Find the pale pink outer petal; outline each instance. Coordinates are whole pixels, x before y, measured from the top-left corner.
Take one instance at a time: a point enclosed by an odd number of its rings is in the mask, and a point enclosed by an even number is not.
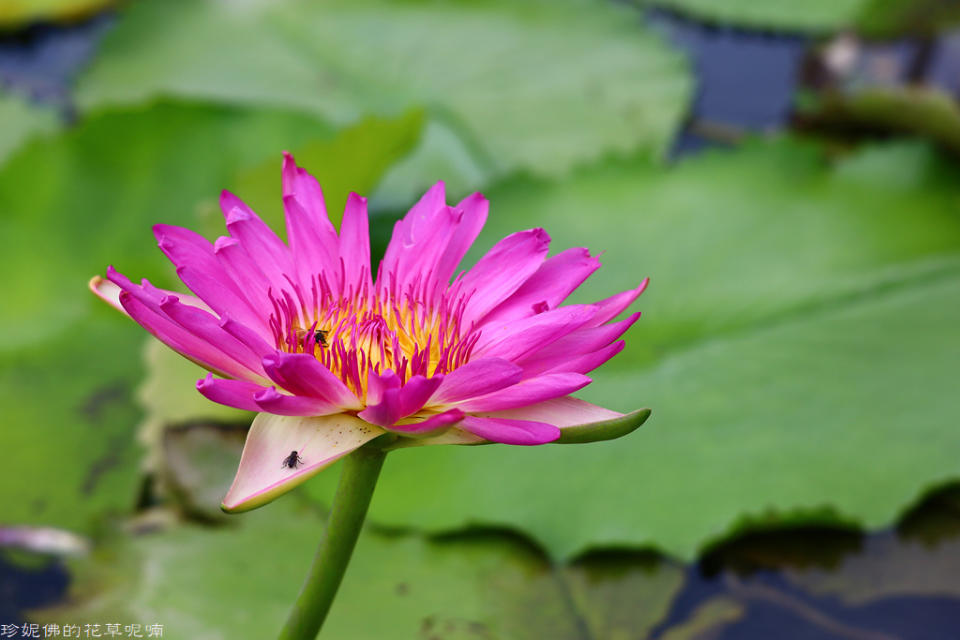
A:
[[[88,283],[89,288],[93,293],[119,311],[125,314],[127,314],[120,303],[119,299],[121,291],[120,287],[114,283],[99,276],[94,276]]]
[[[537,445],[552,442],[561,436],[560,429],[553,425],[542,422],[509,418],[485,418],[473,416],[466,416],[459,424],[460,428],[470,432],[492,442],[516,445]]]
[[[624,414],[595,405],[576,398],[567,396],[524,407],[494,412],[480,413],[481,417],[490,417],[538,421],[552,424],[560,428],[609,420],[622,417]]]
[[[122,289],[115,283],[98,275],[91,278],[88,284],[89,288],[93,293],[116,309],[126,315],[126,312],[120,303],[119,298]],[[166,290],[160,290],[167,295],[176,295],[182,303],[213,313],[209,306],[195,296],[188,294]]]
[[[340,458],[385,432],[357,418],[342,414],[320,417],[285,417],[261,412],[254,420],[247,437],[235,479],[223,501],[222,508],[230,512],[246,511],[261,506],[295,487]],[[282,463],[295,450],[303,461],[298,468],[289,468]]]
[[[457,408],[470,413],[497,411],[525,406],[568,395],[588,385],[591,381],[590,377],[577,373],[553,373],[525,380],[517,384],[482,397],[473,398],[457,404]]]

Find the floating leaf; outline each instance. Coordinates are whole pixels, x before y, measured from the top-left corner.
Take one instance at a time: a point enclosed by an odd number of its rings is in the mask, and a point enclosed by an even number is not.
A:
[[[30,139],[35,134],[49,132],[55,129],[57,124],[56,114],[51,109],[37,106],[32,106],[17,97],[0,92],[0,122],[4,123],[0,131],[0,166],[22,145]]]
[[[0,28],[14,28],[23,26],[33,22],[45,20],[67,21],[81,19],[94,14],[116,4],[116,0],[6,0],[0,7]]]
[[[681,56],[647,31],[629,8],[579,1],[517,3],[500,0],[466,3],[364,1],[309,4],[291,1],[236,3],[182,1],[133,3],[126,8],[116,28],[106,37],[101,55],[77,87],[77,100],[82,109],[115,103],[139,102],[157,96],[187,96],[233,103],[277,105],[302,109],[343,124],[370,113],[393,114],[424,104],[431,114],[468,141],[483,165],[501,172],[521,168],[543,174],[557,173],[609,153],[642,150],[652,156],[662,156],[682,118],[692,85]]]
[[[156,621],[164,625],[164,637],[271,637],[280,627],[301,584],[324,524],[315,514],[286,499],[234,519],[232,527],[206,528],[182,525],[163,532],[115,539],[87,561],[74,561],[75,579],[69,604],[37,613],[35,619],[76,622],[114,620]],[[486,638],[584,640],[573,604],[566,597],[564,579],[541,554],[516,537],[494,532],[468,534],[433,540],[413,535],[387,536],[363,532],[324,632],[331,637],[378,640],[393,638],[434,637],[481,640]],[[655,592],[655,598],[626,612],[600,608],[590,615],[600,625],[608,614],[620,621],[661,619],[681,583],[682,570],[671,566],[652,564],[622,567],[614,578],[606,568],[595,571],[589,563],[574,568],[578,605],[605,598],[631,605]],[[376,615],[371,615],[371,602],[376,603]]]
[[[694,158],[669,171],[629,162],[589,170],[561,184],[517,180],[489,193],[492,204],[486,239],[498,238],[508,231],[542,224],[554,234],[554,247],[586,246],[603,253],[604,266],[577,301],[602,298],[651,276],[651,286],[637,304],[645,315],[627,336],[627,350],[593,375],[596,381],[582,392],[586,400],[624,411],[647,405],[654,413],[644,428],[621,440],[574,447],[431,447],[392,453],[370,515],[375,521],[395,526],[443,530],[480,522],[520,527],[561,557],[593,545],[653,545],[687,559],[709,542],[738,529],[747,514],[769,526],[778,522],[856,522],[873,528],[887,523],[926,486],[958,476],[955,371],[960,342],[960,219],[954,166],[920,146],[879,147],[828,168],[815,148],[786,141]],[[333,476],[321,474],[306,489],[327,500]]]

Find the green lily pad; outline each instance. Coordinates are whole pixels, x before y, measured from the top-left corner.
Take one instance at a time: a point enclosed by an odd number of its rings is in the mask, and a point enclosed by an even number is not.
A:
[[[774,28],[787,30],[821,32],[852,28],[861,13],[873,0],[808,0],[800,4],[789,0],[769,0],[765,2],[752,2],[748,0],[652,0],[643,4],[671,9],[693,17],[731,25],[754,28]]]
[[[18,97],[0,92],[0,121],[5,124],[0,130],[0,167],[21,146],[37,134],[51,132],[57,128],[57,119],[56,114],[52,109],[30,105]]]
[[[484,167],[500,172],[521,168],[541,174],[553,174],[614,152],[642,150],[652,156],[662,156],[683,116],[693,84],[681,56],[644,28],[634,11],[611,4],[577,1],[517,3],[501,0],[461,3],[363,1],[308,4],[290,1],[244,3],[243,7],[211,1],[130,4],[104,42],[101,54],[77,86],[77,102],[84,111],[107,104],[140,102],[156,96],[179,96],[235,103],[296,107],[343,125],[369,113],[394,114],[413,106],[426,105],[430,115],[465,139]]]
[[[922,36],[934,34],[955,25],[960,15],[960,6],[954,1],[929,0],[807,0],[801,3],[784,0],[768,0],[764,2],[752,2],[748,0],[636,0],[640,4],[673,10],[692,18],[747,28],[771,29],[822,34],[851,29],[870,37],[883,38],[907,35]]]
[[[299,166],[307,168],[320,182],[328,215],[333,223],[338,226],[350,191],[366,197],[397,160],[409,154],[419,140],[423,123],[423,111],[415,110],[397,118],[368,117],[342,130],[332,140],[313,140],[290,149]],[[231,188],[283,237],[285,229],[281,182],[278,178],[281,164],[279,156],[239,173]]]
[[[86,561],[75,561],[71,599],[65,606],[34,613],[33,619],[77,623],[113,620],[163,623],[165,637],[272,637],[280,627],[298,591],[323,528],[322,520],[311,509],[302,509],[289,497],[258,511],[231,518],[233,527],[174,526],[168,530],[114,539]],[[397,536],[363,532],[323,633],[330,637],[360,640],[415,637],[481,640],[493,638],[579,640],[589,637],[580,628],[575,604],[568,600],[564,577],[522,539],[494,531],[431,540],[415,535]],[[661,619],[682,583],[681,569],[649,563],[638,569],[628,567],[616,578],[598,578],[590,566],[576,568],[578,601],[612,597],[626,603],[655,592],[656,598],[641,608],[640,618]],[[635,606],[624,612],[609,611],[622,619],[638,614]],[[602,618],[606,611],[597,610],[593,618]]]
[[[596,381],[581,393],[584,399],[621,411],[650,406],[654,417],[639,431],[620,440],[573,447],[430,447],[396,452],[386,467],[370,517],[386,525],[442,530],[479,522],[524,529],[560,558],[599,544],[653,545],[684,558],[738,529],[801,522],[855,523],[870,527],[884,526],[925,488],[959,475],[955,364],[960,345],[960,219],[954,166],[920,145],[895,145],[875,148],[828,166],[816,148],[785,141],[751,145],[741,151],[708,154],[664,171],[642,162],[613,164],[585,171],[563,184],[515,180],[489,193],[493,205],[482,245],[519,228],[543,225],[553,234],[556,249],[580,245],[604,251],[602,267],[576,299],[597,300],[651,276],[650,288],[635,306],[646,314],[627,336],[627,350],[593,375]],[[334,478],[322,473],[305,488],[326,501]]]
[[[51,20],[66,21],[81,19],[103,10],[116,4],[116,0],[6,0],[0,7],[0,29],[8,29],[20,27],[34,22]]]

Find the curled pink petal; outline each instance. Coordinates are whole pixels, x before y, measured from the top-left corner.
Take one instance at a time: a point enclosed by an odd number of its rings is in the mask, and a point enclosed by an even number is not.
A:
[[[291,354],[276,352],[264,357],[263,364],[269,376],[279,384],[295,394],[320,399],[343,410],[358,410],[364,407],[346,385],[313,357],[306,354]]]
[[[335,404],[322,399],[304,396],[281,394],[273,386],[262,390],[254,396],[254,401],[260,411],[285,416],[317,416],[330,415],[342,412],[341,408]]]
[[[560,429],[553,425],[541,422],[525,420],[498,418],[484,418],[472,416],[467,416],[459,423],[462,429],[493,442],[516,445],[535,445],[549,443],[560,437],[561,433]]]
[[[519,382],[523,376],[523,369],[516,364],[500,358],[481,358],[467,363],[447,375],[430,400],[435,404],[446,404],[489,394]]]
[[[467,400],[457,405],[460,410],[473,413],[480,412],[497,411],[530,405],[570,394],[588,385],[591,381],[589,377],[578,373],[553,373],[526,380],[492,394]]]
[[[483,413],[483,417],[524,420],[549,423],[562,429],[566,427],[610,420],[622,417],[624,414],[595,405],[573,397],[562,397],[533,405],[495,412]]]
[[[369,406],[358,414],[359,417],[373,424],[385,427],[393,425],[399,420],[415,413],[420,410],[440,385],[443,379],[441,374],[428,379],[422,376],[414,376],[403,386],[399,388],[390,388],[383,391],[379,404]]]
[[[406,436],[419,437],[435,436],[451,427],[461,421],[464,417],[464,413],[458,409],[452,409],[442,413],[433,415],[422,420],[393,425],[387,428],[388,431]]]
[[[249,411],[259,412],[260,408],[253,397],[265,389],[262,385],[242,380],[222,379],[214,378],[212,374],[208,373],[206,377],[197,381],[196,388],[202,395],[213,402]]]

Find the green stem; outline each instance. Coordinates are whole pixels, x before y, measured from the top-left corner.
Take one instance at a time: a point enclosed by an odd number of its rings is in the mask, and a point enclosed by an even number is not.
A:
[[[324,536],[317,551],[308,575],[286,623],[278,636],[279,640],[310,640],[316,637],[329,611],[350,559],[366,514],[386,453],[381,448],[361,447],[346,458],[334,499],[333,506]]]

